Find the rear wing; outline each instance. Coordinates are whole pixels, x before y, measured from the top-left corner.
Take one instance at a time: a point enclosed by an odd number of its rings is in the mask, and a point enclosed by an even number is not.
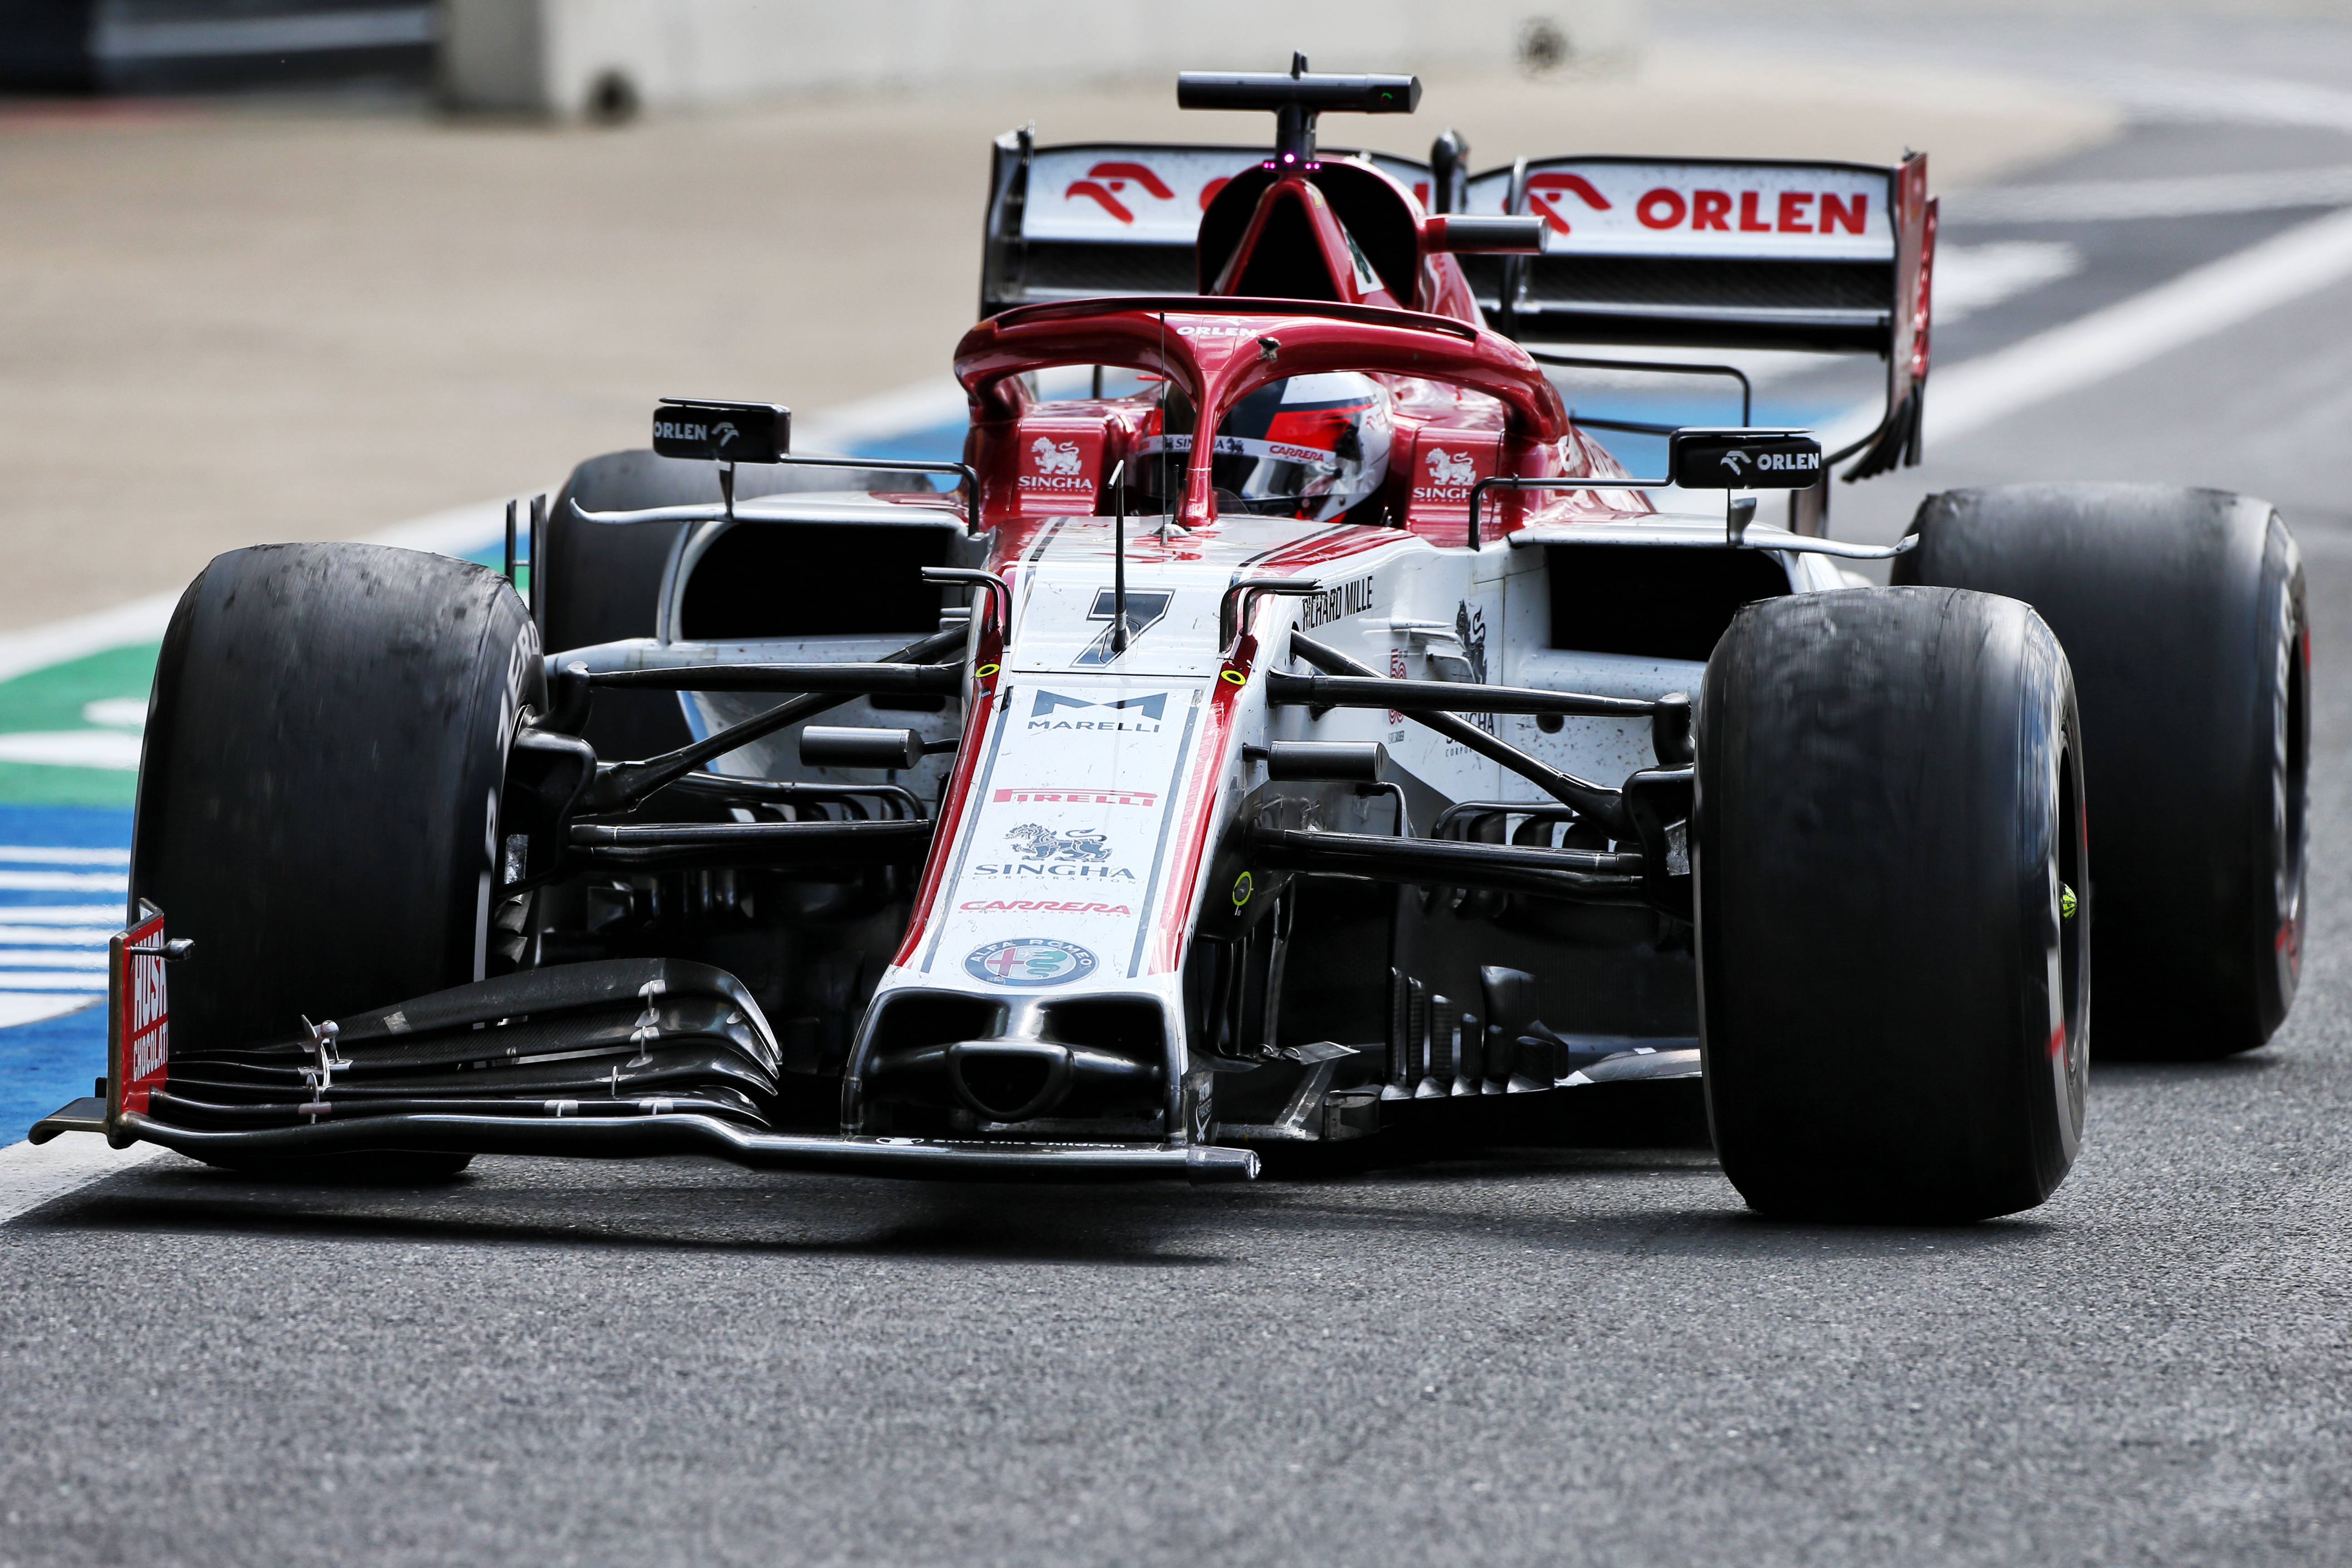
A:
[[[1533,342],[1874,353],[1888,363],[1887,414],[1871,437],[1832,460],[1868,448],[1851,479],[1916,459],[1919,413],[1928,359],[1928,310],[1937,205],[1927,195],[1927,156],[1913,153],[1895,167],[1754,160],[1691,161],[1604,157],[1527,161],[1474,177],[1465,195],[1468,213],[1537,215],[1545,220],[1545,248],[1539,256],[1465,257],[1462,264],[1491,326],[1516,339]]]
[[[1272,148],[1221,145],[1087,143],[1038,146],[1027,128],[998,138],[993,147],[980,306],[982,320],[1019,305],[1084,298],[1194,294],[1200,289],[1195,248],[1202,214],[1231,177],[1266,163]],[[1383,154],[1370,154],[1369,161],[1429,203],[1429,165]],[[1335,161],[1357,155],[1326,149],[1320,156]]]
[[[1862,455],[1849,479],[1917,460],[1920,408],[1928,362],[1928,307],[1936,220],[1923,153],[1889,167],[1849,163],[1601,157],[1521,161],[1434,195],[1430,163],[1382,154],[1362,155],[1432,211],[1541,216],[1546,247],[1540,255],[1462,255],[1457,258],[1489,327],[1520,342],[1874,353],[1888,363],[1886,409],[1874,431],[1828,461]],[[1202,212],[1229,179],[1266,161],[1268,150],[1247,147],[1100,142],[1038,146],[1026,128],[994,143],[980,306],[983,319],[1021,304],[1083,298],[1198,293],[1196,245]]]

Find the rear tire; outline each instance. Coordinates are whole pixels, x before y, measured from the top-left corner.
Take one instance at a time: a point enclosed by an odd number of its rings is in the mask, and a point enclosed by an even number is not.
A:
[[[1967,592],[1916,588],[1812,594],[1761,602],[1741,611],[1709,660],[1700,710],[1694,850],[1705,1084],[1712,1131],[1726,1173],[1752,1207],[1775,1215],[1907,1222],[1970,1220],[2032,1207],[2046,1199],[2069,1170],[2080,1139],[2088,1019],[2087,895],[2063,917],[2061,886],[2084,889],[2080,733],[2065,658],[2051,631],[2022,604]]]
[[[2303,572],[2294,539],[2269,504],[2225,492],[2149,485],[2049,484],[1956,491],[1928,497],[1913,526],[1921,542],[1895,565],[1895,581],[1966,587],[2030,602],[2059,637],[2074,672],[2084,718],[2089,813],[2098,841],[2100,1055],[2193,1060],[2233,1054],[2263,1044],[2285,1018],[2296,989],[2304,935],[2310,649]]]
[[[194,954],[172,974],[173,1052],[194,1054],[301,1037],[300,1016],[323,1020],[475,980],[488,967],[500,857],[499,805],[508,750],[524,706],[546,706],[537,637],[520,600],[496,572],[438,555],[360,544],[309,543],[256,547],[217,556],[183,595],[162,646],[140,779],[130,889],[164,910],[171,934],[194,939]]]

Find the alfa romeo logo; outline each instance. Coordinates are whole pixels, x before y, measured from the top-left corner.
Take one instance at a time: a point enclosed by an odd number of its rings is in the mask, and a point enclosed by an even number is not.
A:
[[[1081,946],[1052,939],[1016,939],[987,944],[972,952],[964,962],[967,972],[974,978],[989,984],[1019,987],[1039,987],[1061,984],[1090,975],[1097,962],[1094,954]]]

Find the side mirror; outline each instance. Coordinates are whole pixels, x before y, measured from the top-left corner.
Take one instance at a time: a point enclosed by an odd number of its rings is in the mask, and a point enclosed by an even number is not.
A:
[[[653,418],[652,447],[656,455],[667,458],[712,460],[730,463],[772,463],[790,451],[791,410],[777,405],[663,399]]]
[[[1806,489],[1821,481],[1823,452],[1819,441],[1800,431],[1727,428],[1683,428],[1669,436],[1669,472],[1673,484],[1687,489]]]

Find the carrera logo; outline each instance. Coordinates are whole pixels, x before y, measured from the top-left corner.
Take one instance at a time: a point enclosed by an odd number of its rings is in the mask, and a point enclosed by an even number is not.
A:
[[[1078,790],[997,788],[992,795],[992,803],[1109,805],[1153,807],[1160,797],[1156,792],[1108,789],[1082,789]]]
[[[1648,229],[1732,232],[1736,232],[1800,234],[1864,234],[1870,201],[1867,193],[1727,191],[1699,189],[1687,194],[1664,186],[1649,190],[1635,202],[1634,216]]]
[[[1031,731],[1062,730],[1157,733],[1161,727],[1169,693],[1161,692],[1103,701],[1097,701],[1041,689],[1036,694],[1026,727]],[[1106,716],[1077,719],[1055,717],[1064,710],[1079,710]]]
[[[1118,917],[1130,916],[1133,912],[1128,905],[1096,902],[1027,900],[971,900],[958,905],[959,911],[967,912],[1045,912],[1073,914],[1097,914]]]
[[[1327,450],[1297,447],[1282,443],[1267,442],[1266,447],[1269,455],[1284,460],[1306,464],[1326,464],[1331,462],[1334,455]]]

